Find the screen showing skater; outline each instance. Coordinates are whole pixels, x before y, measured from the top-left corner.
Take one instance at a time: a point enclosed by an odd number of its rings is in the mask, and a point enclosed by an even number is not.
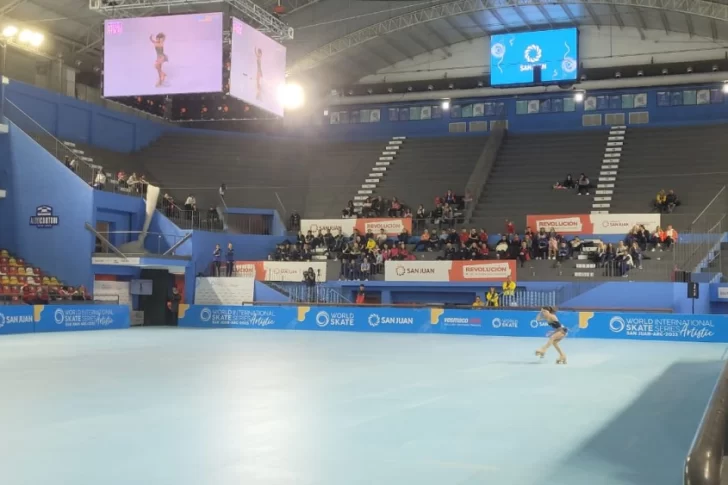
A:
[[[232,32],[230,94],[235,97],[278,116],[283,116],[284,110],[281,94],[285,84],[286,54],[286,48],[257,30],[233,17]]]
[[[222,92],[223,54],[222,38],[223,26],[223,13],[197,14],[111,20],[105,20],[104,55],[104,76],[103,95],[107,97],[215,92]]]

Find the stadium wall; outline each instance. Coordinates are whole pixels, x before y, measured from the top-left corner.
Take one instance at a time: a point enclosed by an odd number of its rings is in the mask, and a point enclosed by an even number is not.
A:
[[[63,141],[70,141],[93,145],[106,149],[121,152],[131,152],[143,148],[158,138],[164,131],[177,129],[165,125],[130,115],[117,112],[92,104],[17,81],[11,81],[5,90],[6,98],[32,118],[46,130]]]
[[[704,89],[721,90],[722,84],[677,86],[596,91],[586,93],[587,97],[605,97],[646,94],[646,107],[611,109],[607,106],[596,106],[594,110],[585,111],[585,103],[576,103],[574,112],[540,113],[523,113],[517,109],[517,102],[573,98],[573,91],[568,90],[538,95],[468,98],[452,100],[450,110],[443,113],[442,118],[426,120],[390,121],[389,109],[438,105],[442,100],[352,105],[333,105],[328,108],[328,116],[324,116],[322,131],[332,137],[348,139],[360,139],[399,136],[443,136],[449,134],[449,124],[455,122],[492,121],[507,120],[509,131],[517,133],[556,131],[571,131],[585,129],[604,129],[606,114],[625,113],[625,123],[629,125],[629,113],[641,112],[649,114],[649,126],[683,124],[702,124],[728,121],[728,112],[723,94],[719,95],[720,102],[688,105],[672,105],[676,100],[670,100],[670,105],[665,106],[665,96],[657,93],[693,91]],[[331,124],[331,113],[348,111],[350,119],[352,113],[363,109],[380,109],[380,121],[375,123]],[[453,117],[457,106],[470,105],[476,103],[502,103],[502,107],[489,116]],[[583,115],[601,115],[602,125],[583,127]],[[468,125],[468,132],[457,135],[482,135],[483,131],[471,133]]]
[[[85,230],[84,223],[93,221],[94,190],[17,127],[11,124],[8,135],[4,136],[8,143],[7,156],[0,158],[0,165],[9,180],[8,195],[0,204],[8,204],[2,212],[4,222],[0,237],[0,244],[32,264],[74,286],[83,284],[89,287],[92,282],[91,271],[91,256],[94,246],[94,239],[91,233]],[[42,228],[32,224],[31,218],[39,214],[38,207],[49,207],[57,222]]]

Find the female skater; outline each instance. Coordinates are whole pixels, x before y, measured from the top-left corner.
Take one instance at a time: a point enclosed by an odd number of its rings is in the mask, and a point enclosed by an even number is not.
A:
[[[156,87],[161,87],[167,76],[162,69],[163,64],[168,61],[168,57],[164,53],[164,44],[166,37],[164,33],[158,33],[155,39],[151,34],[149,38],[155,48],[156,52],[156,60],[154,66],[158,73],[158,82],[156,83]]]
[[[255,53],[257,62],[256,87],[256,100],[262,100],[262,80],[263,76],[262,65],[262,57],[263,53],[262,49],[258,48],[254,48]]]
[[[558,364],[566,364],[566,356],[562,351],[558,343],[567,336],[568,329],[558,321],[554,308],[550,306],[544,306],[537,317],[537,320],[547,322],[547,324],[554,329],[548,334],[549,339],[543,347],[536,351],[536,356],[543,358],[546,352],[552,344],[559,354],[559,359],[555,362]]]

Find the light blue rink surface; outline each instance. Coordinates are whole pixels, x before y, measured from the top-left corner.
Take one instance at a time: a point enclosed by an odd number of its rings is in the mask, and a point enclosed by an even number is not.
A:
[[[209,485],[350,485],[601,484],[680,485],[682,463],[723,363],[725,345],[568,339],[562,343],[571,363],[558,367],[552,350],[542,362],[532,355],[543,339],[435,335],[160,329],[136,329],[104,332],[17,335],[0,338],[0,431],[0,475],[4,484]]]

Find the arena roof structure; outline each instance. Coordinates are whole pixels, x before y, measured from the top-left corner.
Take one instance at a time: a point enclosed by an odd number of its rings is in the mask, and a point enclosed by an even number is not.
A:
[[[438,0],[434,1],[300,0],[150,0],[5,0],[0,7],[0,22],[14,22],[44,32],[53,56],[61,55],[70,61],[79,59],[98,64],[103,40],[103,19],[109,17],[143,16],[201,11],[222,11],[243,17],[261,29],[284,41],[288,48],[289,72],[295,76],[304,76],[331,85],[350,83],[397,63],[429,52],[438,51],[447,56],[450,46],[498,33],[571,26],[636,30],[643,40],[659,34],[659,42],[669,43],[673,33],[685,34],[690,39],[708,40],[720,47],[728,47],[728,0]],[[279,3],[286,10],[280,17],[271,13]]]

